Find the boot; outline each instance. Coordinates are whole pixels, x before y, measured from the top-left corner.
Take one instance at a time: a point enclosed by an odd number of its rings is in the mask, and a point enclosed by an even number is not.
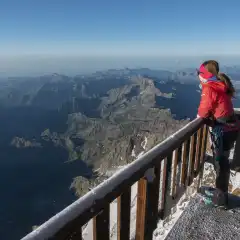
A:
[[[211,205],[217,208],[226,209],[228,209],[228,193],[226,193],[220,190],[221,189],[207,188],[209,189],[205,189],[204,195],[207,196],[203,198],[204,203],[207,205]]]

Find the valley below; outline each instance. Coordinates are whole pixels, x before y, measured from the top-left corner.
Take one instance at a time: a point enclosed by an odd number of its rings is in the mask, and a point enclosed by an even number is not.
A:
[[[182,127],[196,116],[200,95],[196,76],[191,73],[173,73],[165,71],[151,71],[147,69],[125,69],[121,70],[112,70],[86,75],[72,77],[56,74],[43,76],[35,78],[12,78],[0,82],[0,170],[0,190],[3,197],[0,208],[0,239],[18,239],[31,231],[33,226],[39,225],[107,178],[110,171],[129,163]]]

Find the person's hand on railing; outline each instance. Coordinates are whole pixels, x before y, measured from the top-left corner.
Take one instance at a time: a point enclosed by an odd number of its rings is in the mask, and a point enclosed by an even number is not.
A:
[[[214,121],[212,117],[207,117],[209,118],[204,118],[205,123],[207,126],[212,127],[214,125]],[[199,118],[203,118],[197,114],[198,115],[195,117]]]
[[[213,127],[214,125],[214,120],[212,118],[209,118],[205,119],[205,124],[210,127]]]

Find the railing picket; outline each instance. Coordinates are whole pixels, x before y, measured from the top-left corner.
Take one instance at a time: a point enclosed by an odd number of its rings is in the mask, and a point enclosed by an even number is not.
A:
[[[98,215],[93,218],[93,240],[106,240],[104,239],[108,240],[110,236],[109,235],[109,227],[110,209],[110,205],[108,204]]]
[[[145,239],[152,239],[152,235],[154,230],[156,229],[158,220],[158,208],[159,198],[160,180],[160,176],[161,166],[159,162],[158,165],[154,167],[154,177],[153,181],[148,181],[147,186],[147,205],[146,220],[145,224],[146,230]]]
[[[206,134],[205,138],[204,149],[204,154],[206,155],[207,146],[209,134],[209,128],[206,124],[206,130],[205,134]],[[205,156],[204,155],[204,157],[205,157]]]
[[[185,141],[183,145],[182,159],[181,168],[181,175],[180,184],[183,185],[185,184],[186,175],[187,161],[187,141]]]
[[[199,172],[200,162],[201,147],[202,139],[202,128],[200,128],[197,133],[197,137],[196,152],[195,158],[194,171],[194,177],[196,177],[197,176]]]
[[[138,187],[137,202],[137,206],[136,225],[136,235],[135,239],[138,240],[144,240],[145,238],[145,225],[146,211],[147,193],[147,181],[145,178],[141,178],[138,182]]]
[[[163,168],[161,170],[162,177],[161,188],[161,196],[160,213],[160,218],[163,219],[164,217],[164,209],[165,199],[166,187],[166,183],[167,167],[167,163],[168,159],[166,158],[162,161],[164,161],[163,166]]]
[[[203,133],[201,147],[200,164],[200,169],[198,174],[197,191],[199,191],[200,187],[200,183],[201,183],[204,172],[204,167],[205,155],[207,144],[208,129],[207,125],[204,125],[203,129]]]
[[[190,186],[193,180],[194,166],[194,162],[196,151],[196,143],[197,137],[196,132],[195,134],[191,136],[190,145],[190,150],[189,163],[188,172],[187,181],[187,185]]]
[[[201,149],[200,164],[202,165],[204,160],[206,148],[207,142],[208,130],[207,125],[204,125],[203,130],[202,144]]]
[[[174,152],[173,166],[172,181],[171,195],[174,200],[176,196],[176,180],[177,168],[179,156],[179,148],[177,148]]]
[[[130,218],[131,200],[131,188],[127,189],[122,195],[118,197],[118,225],[117,223],[118,229],[118,240],[122,240],[129,239],[130,233]]]
[[[162,173],[163,175],[162,182],[162,186],[161,191],[162,191],[160,212],[159,214],[161,219],[164,219],[165,215],[166,208],[167,192],[170,192],[171,182],[171,177],[169,177],[171,173],[172,159],[172,152],[168,157],[164,159],[164,164]]]

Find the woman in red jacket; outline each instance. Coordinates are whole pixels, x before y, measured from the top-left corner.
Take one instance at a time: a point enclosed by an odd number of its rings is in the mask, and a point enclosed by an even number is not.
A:
[[[203,63],[198,70],[198,74],[200,81],[200,86],[202,90],[200,104],[198,110],[198,117],[204,118],[210,120],[212,128],[210,132],[212,141],[212,145],[215,169],[216,173],[216,189],[214,190],[205,192],[209,198],[205,199],[205,203],[212,203],[216,206],[226,208],[228,203],[228,188],[230,176],[230,169],[229,154],[231,149],[234,145],[234,143],[238,135],[238,122],[235,116],[232,101],[235,91],[230,79],[227,75],[219,72],[219,65],[217,61],[213,60],[210,60]]]

